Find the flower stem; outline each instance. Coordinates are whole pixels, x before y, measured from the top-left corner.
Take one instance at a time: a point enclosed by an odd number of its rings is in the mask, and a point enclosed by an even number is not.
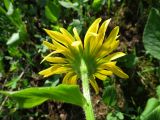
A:
[[[92,104],[91,99],[89,85],[89,80],[87,66],[84,60],[82,58],[81,63],[80,69],[81,75],[82,84],[83,94],[87,102],[88,103],[84,105],[83,107],[84,113],[85,111],[86,120],[95,120],[94,115]]]

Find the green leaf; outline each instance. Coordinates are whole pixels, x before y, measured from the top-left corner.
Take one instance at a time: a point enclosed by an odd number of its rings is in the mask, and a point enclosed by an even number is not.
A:
[[[7,11],[6,11],[2,8],[0,8],[1,12],[5,14],[10,20],[12,23],[13,24],[18,28],[23,24],[21,17],[21,14],[19,9],[17,8],[18,9],[14,9],[14,7],[12,3],[13,2],[11,2],[8,0],[4,0],[5,6],[7,9]]]
[[[6,13],[5,9],[3,9],[0,5],[0,13],[6,14],[4,13]]]
[[[19,32],[15,33],[12,34],[12,35],[8,40],[6,44],[9,45],[10,45],[18,41],[20,37]]]
[[[108,112],[106,119],[107,120],[123,120],[124,118],[123,113],[122,113],[118,111],[113,111],[109,113]]]
[[[12,88],[13,89],[15,89],[17,85],[17,83],[20,79],[20,77],[16,76],[17,77],[13,77],[10,81],[5,84],[6,87],[8,87],[8,86]]]
[[[157,95],[160,101],[160,84],[158,87],[157,85],[156,91],[156,95]]]
[[[28,88],[23,90],[11,92],[4,91],[0,91],[0,93],[4,94],[16,100],[17,100],[18,103],[20,108],[30,108],[38,105],[50,99],[50,100],[54,100],[56,101],[69,103],[83,107],[82,106],[87,103],[86,102],[85,99],[81,93],[79,87],[76,85],[67,85],[61,84],[61,85],[54,87],[42,87]]]
[[[152,8],[154,9],[151,9],[147,22],[145,26],[145,28],[143,34],[143,40],[144,46],[148,53],[149,53],[154,57],[158,59],[160,59],[160,53],[159,55],[160,51],[160,25],[159,27],[160,19],[160,12],[156,9]]]
[[[12,2],[11,2],[8,0],[5,1],[5,0],[4,1],[4,3],[7,9],[7,13],[1,6],[0,8],[0,12],[7,16],[7,17],[17,30],[17,32],[12,34],[12,35],[8,40],[6,44],[9,45],[19,45],[17,44],[22,42],[22,41],[27,39],[28,37],[27,31],[26,29],[26,25],[23,23],[20,10],[17,8],[18,9],[14,9]]]
[[[12,14],[7,14],[8,18],[11,20],[12,24],[14,24],[17,28],[21,29],[19,28],[22,28],[22,26],[26,26],[25,25],[22,20],[20,9],[16,8]]]
[[[150,98],[147,102],[146,106],[143,112],[140,117],[142,120],[146,120],[146,116],[147,118],[158,106],[159,108],[160,103],[159,105],[159,100],[155,98]]]
[[[123,57],[118,59],[119,62],[123,64],[124,64],[124,66],[128,68],[132,68],[135,67],[136,64],[138,60],[138,57],[133,53],[129,54],[128,54]]]
[[[9,6],[7,6],[8,8],[7,7],[8,10],[6,14],[8,15],[12,15],[14,11],[13,5],[10,1]]]
[[[10,0],[3,0],[4,4],[6,9],[9,9],[10,4],[12,4]]]
[[[45,9],[45,16],[52,22],[56,22],[58,19],[60,15],[60,6],[54,2],[50,1],[46,4]]]
[[[105,104],[110,106],[114,106],[116,104],[117,100],[116,101],[117,95],[116,94],[116,90],[114,86],[107,86],[104,90],[102,98]]]
[[[59,82],[60,75],[55,75],[51,77],[49,78],[51,79],[47,79],[44,84],[44,86],[57,86],[57,85]]]
[[[77,9],[76,7],[79,5],[76,1],[75,3],[63,1],[59,1],[60,5],[61,5],[66,8],[70,8]]]
[[[116,115],[119,119],[119,120],[123,120],[124,118],[123,113],[119,112],[117,112]]]
[[[82,30],[82,28],[83,22],[78,19],[73,19],[73,20],[70,24],[67,29],[68,31],[72,32],[72,31],[75,26],[79,34]]]
[[[141,120],[160,120],[160,105],[157,107],[149,114],[144,118]]]
[[[15,58],[18,57],[16,58],[21,58],[22,56],[21,52],[20,52],[18,47],[12,46],[11,48],[10,46],[6,49],[8,49],[9,55]]]
[[[94,10],[99,11],[102,7],[103,0],[93,0],[92,7]]]
[[[26,25],[21,25],[21,27],[20,25],[17,33],[13,33],[12,35],[8,40],[6,44],[10,46],[10,45],[15,46],[16,46],[26,40],[27,40],[28,36],[25,26]],[[22,24],[23,24],[23,23],[22,22]]]

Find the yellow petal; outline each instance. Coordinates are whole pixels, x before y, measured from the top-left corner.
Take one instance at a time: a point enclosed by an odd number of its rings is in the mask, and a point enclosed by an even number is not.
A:
[[[65,84],[69,84],[69,81],[74,74],[73,72],[70,72],[66,73],[66,74],[63,79],[62,83]]]
[[[43,62],[49,57],[54,54],[59,53],[61,52],[55,51],[54,51],[52,52],[46,56],[44,58],[41,62],[42,63]]]
[[[52,38],[57,41],[61,43],[67,47],[72,41],[69,39],[67,39],[67,37],[63,35],[63,34],[56,31],[53,31],[52,34]]]
[[[118,67],[114,64],[111,64],[111,61],[110,63],[106,63],[105,65],[107,69],[112,71],[113,73],[121,78],[126,78],[126,79],[130,77],[125,73]]]
[[[104,70],[99,70],[98,73],[108,76],[106,75],[112,75],[113,74],[112,71]]]
[[[99,73],[95,73],[94,75],[99,79],[102,80],[106,80],[107,78],[107,76]]]
[[[65,29],[64,28],[60,28],[60,30],[63,34],[64,36],[65,34],[65,37],[70,39],[72,43],[74,41],[75,41],[73,36]]]
[[[80,41],[76,41],[72,42],[71,46],[77,47],[80,46],[81,42],[80,44]]]
[[[105,52],[104,50],[102,53],[101,51],[100,58],[102,59],[97,59],[97,64],[100,64],[109,62],[125,55],[127,55],[125,53],[121,52],[117,52],[107,56],[107,57],[102,58],[103,55],[104,57],[106,53]]]
[[[58,50],[67,51],[67,48],[61,44],[55,41],[53,42],[56,47]]]
[[[106,37],[108,38],[104,41],[109,43],[107,44],[109,44],[114,40],[116,40],[119,30],[119,27],[117,25],[111,32],[109,36],[110,37]]]
[[[99,43],[100,41],[101,45],[104,39],[105,33],[110,21],[111,21],[111,19],[107,19],[109,20],[104,21],[100,28],[98,32],[99,35],[100,33],[99,39]]]
[[[107,55],[117,48],[119,44],[119,40],[116,40],[119,30],[119,27],[118,26],[114,28],[111,32],[109,36],[105,41],[102,46],[99,52],[96,57],[99,58],[100,57],[101,58]]]
[[[77,84],[77,81],[78,77],[79,76],[75,75],[71,77],[69,81],[70,81],[70,84],[75,85]]]
[[[59,65],[55,65],[51,67],[46,69],[39,72],[39,74],[45,76],[43,77],[47,77],[55,74],[60,74],[65,73],[69,70],[71,69],[67,67],[62,67]]]
[[[43,41],[43,44],[49,48],[49,49],[56,50],[56,47],[52,44],[46,41]]]
[[[111,49],[112,47],[111,52],[115,50],[115,48],[116,50],[119,45],[119,40],[117,40],[112,44],[111,45]]]
[[[117,52],[111,55],[109,55],[107,59],[111,58],[110,59],[110,61],[114,60],[121,57],[125,56],[126,54],[122,52]]]
[[[66,38],[68,37],[64,37],[66,36],[61,33],[56,31],[55,31],[44,29],[49,36],[53,39],[57,41],[66,46],[69,46],[67,45],[72,43],[72,40],[68,39]]]
[[[111,47],[109,46],[105,47],[104,44],[103,44],[101,48],[98,53],[97,52],[96,58],[102,58],[110,53],[111,49]]]
[[[97,95],[99,92],[99,88],[97,83],[95,79],[91,79],[90,82],[96,93]]]
[[[109,19],[104,22],[103,23],[98,31],[98,35],[97,33],[94,38],[90,40],[90,50],[91,48],[90,52],[90,54],[91,52],[93,56],[95,56],[102,45],[104,38],[106,30],[111,19]]]
[[[75,53],[76,51],[76,54],[79,54],[81,43],[80,41],[74,41],[69,48],[72,53]]]
[[[72,59],[71,51],[70,53],[69,49],[59,43],[55,41],[54,42],[55,47],[56,45],[57,50],[56,51],[60,52],[65,56],[71,57]]]
[[[77,41],[80,41],[81,45],[80,45],[82,49],[83,47],[82,42],[80,38],[76,28],[73,28],[73,30],[74,36]]]
[[[90,33],[97,33],[99,26],[99,24],[101,20],[101,18],[99,18],[95,20],[89,28],[87,32],[86,33],[84,40],[84,48],[86,48],[86,47],[89,43],[89,39],[88,38],[90,37]]]
[[[66,63],[67,62],[64,58],[60,57],[46,57],[46,59],[45,60],[49,62],[58,63]]]
[[[111,43],[109,44],[104,43],[102,46],[101,50],[99,52],[96,57],[99,58],[97,57],[102,58],[114,51],[116,48],[117,50],[117,48],[119,45],[119,40],[116,40]]]
[[[51,67],[50,67],[46,69],[39,72],[40,76],[41,75],[47,74],[47,73],[52,71],[53,66]]]
[[[104,43],[96,56],[96,58],[102,58],[109,54],[110,53],[117,48],[119,44],[119,40],[114,40],[110,43],[106,42]]]
[[[112,62],[109,62],[105,63],[107,62],[100,64],[99,63],[98,70],[107,69],[106,66],[106,64],[111,64],[115,65],[116,63],[116,61]]]
[[[72,68],[64,67],[60,67],[55,70],[55,74],[60,74],[65,73]]]
[[[90,49],[90,52],[92,55],[97,45],[98,39],[97,41],[98,35],[99,34],[94,33],[90,33],[91,38],[90,36],[89,40],[90,46],[89,45]]]
[[[109,19],[104,22],[103,23],[100,28],[98,32],[98,36],[99,35],[97,39],[95,40],[97,41],[96,44],[97,45],[96,48],[95,52],[96,54],[98,49],[99,51],[99,49],[102,45],[105,35],[106,31],[110,21],[112,20],[110,19]]]
[[[57,66],[52,66],[46,69],[39,72],[39,74],[44,76],[45,77],[49,76],[50,75],[54,74],[54,70],[58,68],[60,66],[55,65]]]
[[[108,62],[116,59],[125,55],[127,55],[125,53],[121,52],[118,52],[114,53],[102,59],[107,62]]]
[[[86,56],[91,55],[92,55],[91,53],[91,49],[93,48],[93,46],[91,45],[95,43],[93,41],[94,37],[95,36],[91,35],[88,37],[88,42],[85,48],[84,47],[84,52]],[[91,47],[92,47],[92,48],[91,48]]]
[[[74,35],[77,41],[81,41],[81,40],[78,33],[76,28],[74,26],[73,31]]]

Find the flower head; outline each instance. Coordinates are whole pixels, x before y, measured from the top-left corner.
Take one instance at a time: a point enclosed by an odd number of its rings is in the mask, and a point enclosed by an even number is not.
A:
[[[123,52],[116,52],[112,54],[111,53],[118,47],[119,43],[118,37],[119,28],[118,26],[114,28],[111,32],[108,37],[105,37],[105,33],[107,29],[109,23],[111,19],[109,19],[103,22],[100,27],[101,18],[97,18],[92,24],[89,28],[84,38],[83,44],[75,27],[73,30],[74,37],[65,29],[60,27],[60,32],[54,31],[49,30],[45,29],[46,33],[51,37],[52,41],[52,43],[46,42],[48,41],[43,41],[43,44],[53,51],[42,60],[43,61],[41,62],[46,61],[50,62],[51,67],[48,68],[39,72],[39,74],[45,76],[43,77],[47,77],[56,74],[63,74],[65,75],[63,79],[62,83],[67,84],[77,84],[77,80],[81,77],[80,69],[81,62],[82,58],[84,60],[88,70],[88,75],[90,79],[90,82],[97,94],[99,92],[99,88],[97,84],[96,79],[97,78],[100,80],[106,80],[108,76],[110,76],[114,74],[120,77],[121,78],[128,78],[128,75],[123,72],[117,65],[116,67],[116,59],[125,55]]]

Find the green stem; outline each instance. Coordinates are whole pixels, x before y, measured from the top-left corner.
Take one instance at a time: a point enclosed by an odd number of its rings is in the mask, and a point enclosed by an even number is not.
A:
[[[87,67],[85,62],[82,58],[81,63],[80,71],[81,73],[81,78],[82,82],[83,94],[87,102],[88,103],[84,105],[83,108],[86,116],[86,120],[95,120],[94,115],[92,104],[91,99],[89,85],[89,80]]]

